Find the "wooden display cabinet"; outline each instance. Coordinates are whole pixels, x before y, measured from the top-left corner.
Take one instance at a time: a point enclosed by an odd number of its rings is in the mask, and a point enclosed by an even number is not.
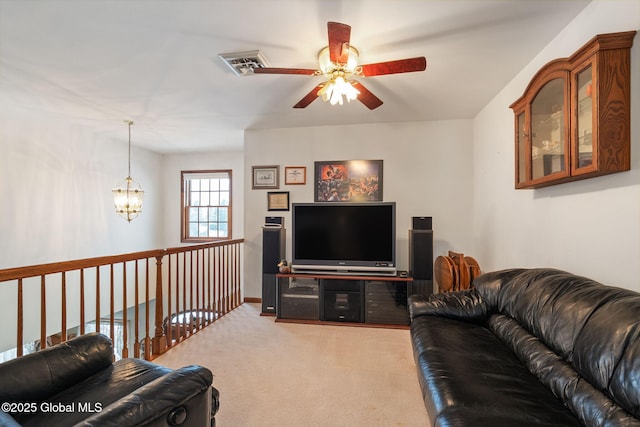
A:
[[[536,188],[623,171],[630,170],[630,51],[636,31],[597,35],[570,57],[552,61],[545,65],[533,78],[522,96],[510,106],[515,113],[515,185],[517,189]]]

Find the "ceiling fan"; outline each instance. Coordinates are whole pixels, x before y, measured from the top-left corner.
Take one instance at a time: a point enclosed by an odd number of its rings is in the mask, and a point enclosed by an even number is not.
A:
[[[358,65],[359,50],[350,45],[351,26],[335,22],[328,22],[328,46],[322,49],[318,55],[319,69],[289,68],[282,68],[266,67],[253,69],[254,74],[295,74],[315,76],[325,76],[329,80],[319,84],[297,103],[293,108],[305,108],[321,95],[324,101],[329,101],[332,105],[343,104],[343,96],[349,101],[357,99],[372,110],[382,105],[382,101],[357,80],[351,78],[356,77],[368,77],[382,75],[421,71],[426,70],[426,57],[418,57],[370,64]]]

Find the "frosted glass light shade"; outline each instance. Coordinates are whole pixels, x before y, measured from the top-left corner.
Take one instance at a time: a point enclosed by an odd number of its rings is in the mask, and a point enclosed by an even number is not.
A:
[[[132,220],[136,218],[142,211],[144,192],[139,184],[137,183],[129,176],[125,180],[125,181],[112,190],[116,212],[123,218],[130,222]]]

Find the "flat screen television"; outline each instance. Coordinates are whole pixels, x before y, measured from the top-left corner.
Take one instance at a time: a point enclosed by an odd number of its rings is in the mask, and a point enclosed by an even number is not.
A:
[[[292,203],[292,271],[300,273],[353,274],[396,275],[396,209],[395,202],[380,202],[376,203]]]

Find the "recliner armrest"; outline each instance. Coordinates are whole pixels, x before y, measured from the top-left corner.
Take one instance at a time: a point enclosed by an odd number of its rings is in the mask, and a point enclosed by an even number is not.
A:
[[[481,322],[486,319],[488,310],[485,303],[475,289],[463,290],[465,291],[435,294],[427,296],[418,294],[410,296],[409,301],[409,310],[411,320],[420,316],[437,316],[477,322]]]
[[[77,424],[75,426],[89,426],[112,427],[143,425],[147,425],[156,420],[152,425],[169,425],[200,426],[210,425],[213,414],[211,408],[218,408],[218,402],[211,402],[212,396],[217,400],[218,395],[217,390],[213,393],[209,392],[213,379],[213,375],[209,369],[196,365],[190,365],[171,372],[147,384],[115,402]],[[185,416],[185,423],[172,423],[167,418]],[[202,393],[206,393],[200,401],[190,403],[191,399]]]
[[[30,354],[0,364],[0,377],[3,381],[0,385],[0,402],[39,402],[77,383],[112,364],[113,354],[113,348],[110,338],[98,333],[91,333],[73,339],[61,344]]]

